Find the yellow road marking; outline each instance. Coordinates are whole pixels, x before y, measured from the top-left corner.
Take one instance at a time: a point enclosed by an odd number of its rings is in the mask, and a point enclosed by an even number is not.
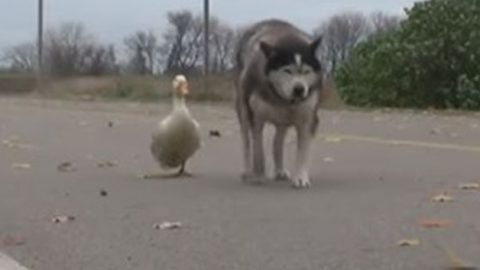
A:
[[[452,144],[436,143],[420,141],[404,140],[398,140],[388,139],[377,137],[362,136],[358,135],[342,134],[320,134],[319,137],[327,142],[339,142],[343,140],[352,141],[356,141],[373,143],[400,146],[407,146],[427,148],[435,149],[450,150],[464,151],[480,153],[480,146],[476,145],[464,145]]]

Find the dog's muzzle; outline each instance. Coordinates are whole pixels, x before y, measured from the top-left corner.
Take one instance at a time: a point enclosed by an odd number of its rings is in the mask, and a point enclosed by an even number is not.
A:
[[[300,85],[298,85],[294,87],[292,94],[294,99],[300,99],[305,97],[306,95],[306,91],[307,91],[304,86]]]

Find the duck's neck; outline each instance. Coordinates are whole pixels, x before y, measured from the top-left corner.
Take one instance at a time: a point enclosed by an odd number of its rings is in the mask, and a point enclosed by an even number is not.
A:
[[[174,109],[185,109],[186,107],[185,98],[183,97],[178,96],[174,96],[173,99],[173,103]]]

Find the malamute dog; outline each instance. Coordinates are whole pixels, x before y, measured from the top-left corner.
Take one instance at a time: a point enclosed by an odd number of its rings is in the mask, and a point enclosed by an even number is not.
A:
[[[238,73],[236,84],[236,109],[240,124],[243,142],[244,160],[245,171],[242,177],[246,180],[261,181],[265,176],[265,167],[263,141],[263,130],[266,123],[272,123],[276,128],[276,133],[274,138],[273,153],[275,168],[275,179],[280,180],[291,180],[295,187],[301,188],[310,187],[308,168],[312,137],[313,139],[319,122],[317,112],[319,108],[322,85],[322,74],[321,65],[316,55],[317,50],[321,42],[321,38],[314,39],[309,35],[289,23],[279,20],[267,20],[258,23],[246,30],[239,41],[236,58]],[[297,152],[296,169],[292,178],[284,168],[283,159],[284,141],[287,131],[291,127],[295,128],[297,135]]]

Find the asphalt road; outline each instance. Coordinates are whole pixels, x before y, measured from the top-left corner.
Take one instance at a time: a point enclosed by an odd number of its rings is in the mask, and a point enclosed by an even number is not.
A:
[[[465,191],[458,188],[461,183],[480,182],[480,116],[476,114],[442,114],[415,112],[379,112],[321,111],[321,133],[316,140],[311,171],[312,187],[308,190],[294,190],[286,183],[269,182],[261,186],[253,186],[240,182],[241,164],[240,141],[237,124],[232,110],[226,105],[199,105],[191,106],[203,129],[205,145],[188,166],[194,177],[186,179],[142,180],[139,175],[157,168],[148,151],[150,132],[158,119],[168,111],[169,104],[127,104],[75,103],[1,98],[0,103],[0,249],[29,269],[46,270],[97,270],[141,269],[145,270],[234,269],[292,270],[309,269],[386,269],[411,270],[445,269],[450,263],[443,249],[449,249],[463,259],[480,265],[480,191]],[[159,230],[152,227],[165,221],[182,222],[182,228],[175,230]],[[455,201],[445,203],[433,202],[432,197],[446,191]],[[419,246],[399,247],[396,242],[405,238],[419,239]],[[66,214],[75,218],[64,223],[54,223],[51,218]],[[421,223],[439,221],[441,228],[425,228]],[[220,130],[221,138],[209,138],[207,132],[212,129]],[[290,152],[295,149],[291,135],[287,146]],[[66,172],[57,170],[58,165],[66,162]],[[111,167],[98,167],[104,161],[111,161]]]

